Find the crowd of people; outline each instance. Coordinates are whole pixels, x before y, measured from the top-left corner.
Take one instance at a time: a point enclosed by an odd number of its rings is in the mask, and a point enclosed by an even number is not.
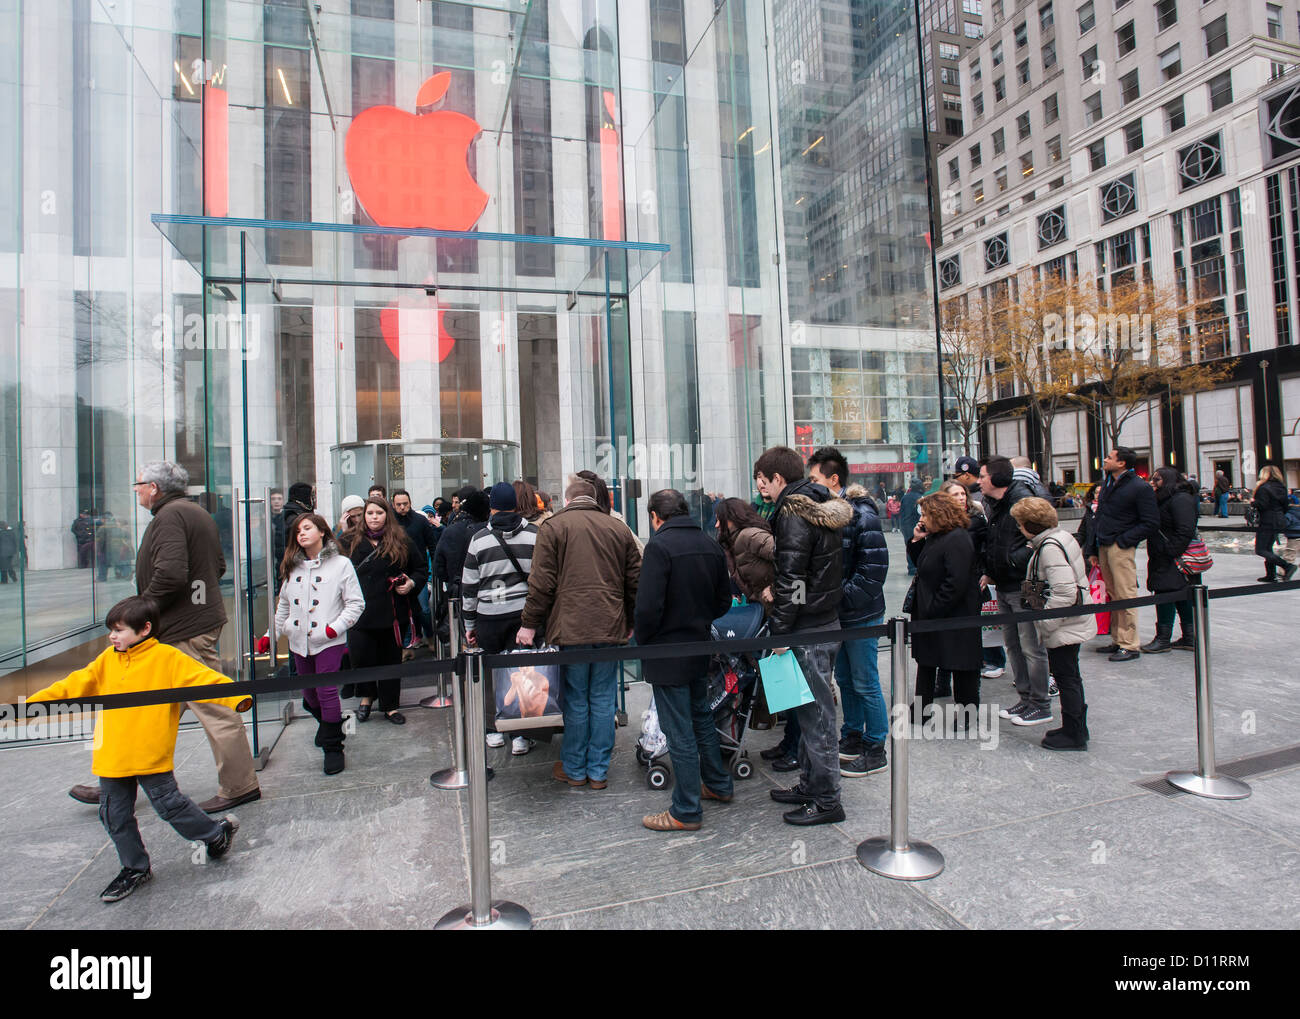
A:
[[[764,451],[752,467],[757,499],[716,498],[703,526],[682,493],[667,488],[648,497],[651,537],[643,543],[618,513],[603,478],[586,470],[569,478],[560,509],[523,479],[461,489],[414,512],[410,492],[373,486],[364,498],[347,496],[336,525],[316,511],[313,486],[301,482],[273,498],[274,548],[279,564],[275,629],[260,638],[258,652],[285,638],[296,675],[307,677],[393,664],[456,620],[463,643],[490,653],[545,645],[569,652],[709,640],[711,623],[741,600],[760,605],[773,636],[816,633],[819,640],[773,651],[793,655],[812,699],[788,712],[781,742],[761,753],[775,771],[799,774],[795,785],[770,792],[793,826],[842,821],[841,781],[885,770],[889,714],[878,671],[876,638],[837,640],[837,631],[882,623],[889,558],[880,505],[863,487],[850,483],[848,462],[835,447],[823,447],[807,457],[779,445]],[[1147,590],[1188,593],[1201,577],[1183,559],[1196,539],[1199,487],[1170,465],[1139,478],[1133,449],[1110,449],[1075,533],[1063,529],[1049,492],[1024,458],[958,458],[954,475],[927,494],[923,482],[909,486],[897,511],[911,581],[902,609],[914,620],[977,620],[970,625],[914,633],[915,712],[932,719],[937,699],[952,696],[957,728],[978,730],[982,680],[1009,670],[1019,699],[1000,716],[1018,727],[1052,723],[1052,696],[1060,695],[1060,723],[1040,740],[1050,750],[1086,751],[1090,737],[1079,651],[1096,632],[1094,615],[1016,620],[1001,626],[1005,658],[992,657],[977,619],[992,602],[1001,614],[1088,604],[1090,565],[1099,569],[1111,598],[1138,596],[1136,549],[1147,545]],[[30,698],[35,701],[222,681],[216,644],[226,620],[218,583],[226,568],[214,516],[185,496],[188,477],[180,465],[164,461],[143,465],[133,488],[150,517],[133,564],[138,594],[116,605],[107,616],[113,645],[91,665]],[[228,810],[261,797],[243,722],[244,699],[216,699],[113,712],[93,764],[100,785],[73,787],[73,798],[97,805],[124,867],[101,898],[116,902],[152,876],[134,817],[135,788],[142,785],[160,816],[215,857],[227,852],[239,825]],[[645,660],[644,666],[676,777],[670,808],[642,819],[652,831],[696,830],[703,824],[703,800],[726,802],[734,796],[709,697],[710,656]],[[551,776],[571,788],[606,789],[616,732],[617,662],[588,659],[561,667],[563,744]],[[355,697],[358,723],[378,712],[401,726],[400,678],[305,689],[327,776],[344,771],[344,700]],[[1291,505],[1278,468],[1265,466],[1253,494],[1266,582],[1289,580],[1300,570],[1300,507]],[[1095,649],[1116,663],[1195,646],[1190,600],[1158,605],[1156,635],[1140,646],[1134,609],[1114,610],[1111,643]],[[184,709],[202,721],[216,762],[220,791],[197,805],[178,790],[171,770],[176,727]],[[490,720],[483,738],[503,748],[505,737]],[[534,740],[516,734],[510,752],[528,754]]]

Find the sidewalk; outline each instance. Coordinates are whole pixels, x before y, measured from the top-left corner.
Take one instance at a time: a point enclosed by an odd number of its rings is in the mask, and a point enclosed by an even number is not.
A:
[[[861,869],[853,854],[860,839],[889,832],[889,773],[844,781],[845,823],[810,829],[787,827],[767,790],[792,783],[756,759],[780,731],[755,733],[750,751],[758,767],[730,805],[708,804],[701,832],[665,835],[644,830],[640,817],[667,807],[668,794],[649,790],[632,753],[647,689],[629,692],[630,727],[619,732],[608,790],[568,789],[549,777],[559,746],[542,744],[526,757],[489,750],[494,896],[520,902],[543,928],[1183,928],[1293,928],[1300,870],[1300,701],[1293,648],[1300,594],[1290,592],[1211,602],[1218,755],[1223,771],[1247,778],[1255,793],[1245,802],[1213,802],[1175,793],[1160,776],[1196,764],[1193,656],[1179,651],[1118,665],[1085,649],[1082,658],[1093,739],[1086,754],[1053,754],[1037,746],[1045,728],[1000,724],[996,749],[954,740],[911,743],[911,833],[943,851],[948,867],[937,879],[913,884],[889,881]],[[346,773],[324,777],[310,719],[289,726],[261,778],[264,799],[236,811],[242,826],[233,853],[223,861],[195,866],[188,847],[139,800],[140,829],[153,857],[154,881],[120,904],[105,906],[97,897],[119,866],[94,810],[68,799],[66,788],[90,777],[87,745],[56,745],[0,751],[0,927],[92,929],[203,928],[429,928],[447,910],[468,901],[468,796],[431,790],[426,776],[450,761],[448,712],[410,708],[406,727],[393,727],[376,715],[348,740]],[[211,757],[201,732],[185,731],[177,750],[177,776],[184,791],[204,799],[216,786]],[[1254,556],[1218,554],[1211,587],[1250,584],[1263,570]],[[896,612],[907,585],[900,540],[892,534],[888,605]],[[983,682],[984,702],[1013,703],[1013,687],[1007,678]],[[1154,632],[1154,609],[1141,611],[1142,640]],[[881,649],[882,680],[888,684],[888,654]]]

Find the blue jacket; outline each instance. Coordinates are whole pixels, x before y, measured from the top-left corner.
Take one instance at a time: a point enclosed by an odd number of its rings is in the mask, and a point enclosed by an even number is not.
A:
[[[860,485],[852,485],[842,495],[853,507],[853,519],[841,532],[843,559],[843,597],[839,607],[839,617],[842,625],[865,625],[885,614],[885,602],[883,590],[888,568],[888,551],[882,528],[872,500]]]
[[[1099,545],[1115,545],[1122,549],[1135,548],[1143,541],[1157,534],[1160,526],[1160,517],[1154,489],[1130,469],[1116,479],[1109,480],[1100,491],[1092,536],[1087,554],[1095,555]]]

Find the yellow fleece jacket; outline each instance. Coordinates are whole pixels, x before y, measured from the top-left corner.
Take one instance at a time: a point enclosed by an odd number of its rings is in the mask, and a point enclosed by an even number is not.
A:
[[[28,701],[89,699],[98,696],[232,682],[227,677],[210,669],[178,649],[149,638],[121,653],[110,647],[86,667],[28,697]],[[92,770],[96,776],[117,778],[171,772],[182,702],[106,710],[98,713],[94,734]],[[251,707],[252,699],[246,695],[207,700],[242,712]]]

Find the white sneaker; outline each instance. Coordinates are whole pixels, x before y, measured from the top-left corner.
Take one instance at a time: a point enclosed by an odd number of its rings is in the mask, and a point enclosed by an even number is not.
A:
[[[1004,667],[986,666],[981,669],[981,678],[994,679],[1002,677],[1005,671]]]
[[[523,737],[514,737],[512,741],[511,752],[512,756],[521,756],[526,755],[535,745],[534,739]]]
[[[498,732],[490,732],[486,734],[486,743],[489,748],[500,748],[505,746],[505,739],[504,735]]]

